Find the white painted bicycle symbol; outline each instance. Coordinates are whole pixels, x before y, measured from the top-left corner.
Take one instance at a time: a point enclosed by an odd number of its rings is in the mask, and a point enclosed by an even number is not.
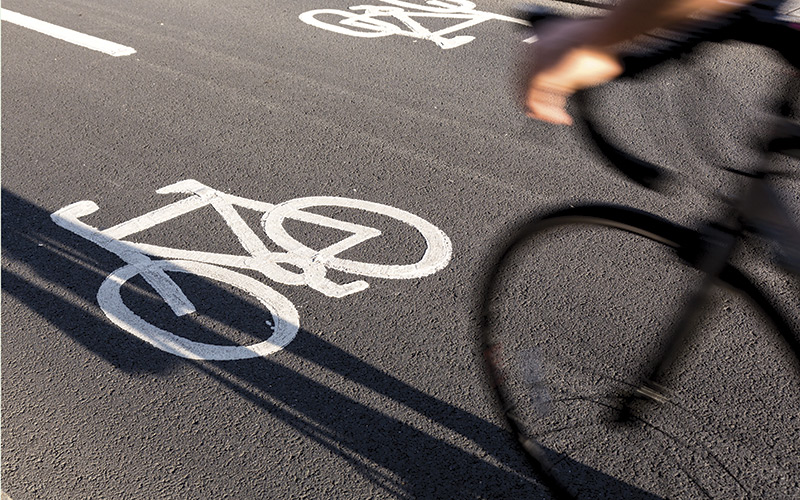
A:
[[[422,5],[396,0],[380,0],[390,6],[374,5],[363,5],[350,7],[350,11],[364,11],[360,13],[333,9],[319,9],[306,12],[298,16],[302,21],[313,26],[338,33],[352,36],[372,38],[393,35],[399,35],[432,41],[444,50],[470,43],[476,37],[465,35],[446,37],[453,33],[490,20],[500,20],[525,25],[529,25],[526,21],[512,17],[476,10],[476,4],[465,0],[430,0]],[[423,26],[417,19],[450,19],[458,21],[455,25],[435,31],[431,31]],[[401,23],[396,24],[390,20]]]
[[[293,340],[299,330],[299,316],[296,308],[286,297],[264,283],[230,268],[255,271],[276,282],[287,285],[305,285],[329,297],[339,298],[365,290],[369,285],[363,279],[340,284],[325,277],[328,269],[365,277],[404,279],[420,278],[435,273],[448,265],[452,251],[451,242],[444,232],[420,217],[390,206],[361,200],[337,197],[308,197],[294,199],[277,205],[230,195],[189,179],[158,189],[158,194],[181,193],[188,197],[101,231],[79,219],[100,209],[93,201],[76,202],[53,213],[51,217],[56,224],[119,256],[127,264],[113,272],[102,282],[97,294],[98,304],[109,319],[124,330],[168,353],[191,359],[214,360],[235,360],[269,355],[283,348]],[[229,284],[256,298],[272,315],[272,332],[268,340],[250,345],[223,346],[193,341],[162,329],[139,317],[122,300],[121,287],[130,279],[139,275],[157,292],[177,317],[197,311],[183,291],[167,272],[188,273]],[[314,207],[337,207],[361,210],[382,215],[412,226],[424,238],[426,249],[419,261],[409,264],[383,264],[358,261],[339,257],[343,252],[380,235],[381,230],[305,211]],[[121,240],[127,237],[210,205],[222,217],[248,254],[238,255],[196,251]],[[324,248],[312,249],[291,236],[283,225],[286,218],[346,232],[348,236]],[[270,239],[286,252],[272,252],[239,214],[236,207],[253,210],[261,214],[261,226]]]

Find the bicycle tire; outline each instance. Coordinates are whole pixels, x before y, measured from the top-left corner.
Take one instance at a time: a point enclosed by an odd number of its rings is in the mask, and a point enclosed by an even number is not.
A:
[[[549,288],[543,275],[548,269],[524,262],[555,249],[552,245],[570,248],[579,241],[582,250],[598,250],[585,262],[601,267],[606,244],[613,263],[631,241],[632,248],[659,247],[674,255],[692,253],[699,243],[699,233],[656,216],[625,207],[606,205],[591,205],[558,210],[515,227],[509,242],[496,254],[481,297],[480,341],[489,381],[503,415],[518,445],[541,480],[559,498],[684,498],[747,497],[752,493],[736,469],[728,466],[709,442],[717,436],[685,394],[672,394],[672,400],[659,406],[657,412],[637,414],[631,423],[614,422],[622,401],[637,385],[648,364],[634,362],[651,354],[654,339],[644,336],[626,337],[626,307],[646,308],[653,299],[612,289],[601,301],[592,303],[592,292],[575,295],[580,286],[595,287],[606,275],[585,269],[578,255],[557,254],[562,272]],[[655,258],[648,252],[632,273],[621,273],[627,280],[639,277],[639,286],[663,292],[663,281],[676,274],[673,267],[683,269],[684,276],[674,278],[665,289],[682,284],[688,291],[700,275],[685,259]],[[723,283],[752,295],[753,302],[765,311],[786,341],[792,343],[791,328],[749,279],[729,264],[719,277]],[[641,314],[643,330],[654,328],[653,338],[666,333],[674,314],[645,314]],[[579,270],[576,289],[566,275],[569,270]],[[670,268],[666,274],[650,270],[663,265]],[[620,308],[605,302],[622,297]],[[514,273],[524,277],[518,282],[505,276]],[[614,336],[600,336],[601,325]],[[556,317],[563,311],[568,321],[559,322]],[[642,460],[650,450],[653,463]],[[630,439],[626,442],[611,442],[611,438]],[[798,358],[797,344],[789,346]],[[543,251],[528,253],[532,246]],[[561,302],[562,294],[573,302]],[[599,444],[609,443],[610,451]],[[517,258],[523,249],[525,259]],[[681,307],[674,299],[672,307]]]

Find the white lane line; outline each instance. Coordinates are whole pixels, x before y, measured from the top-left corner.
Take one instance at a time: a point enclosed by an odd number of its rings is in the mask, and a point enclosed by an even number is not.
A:
[[[52,24],[5,9],[0,9],[0,19],[44,34],[70,43],[94,50],[116,57],[130,55],[136,53],[136,49],[119,44]]]

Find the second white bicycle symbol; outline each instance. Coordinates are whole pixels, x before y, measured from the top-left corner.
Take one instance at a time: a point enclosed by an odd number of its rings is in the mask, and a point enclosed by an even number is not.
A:
[[[328,268],[358,276],[394,279],[420,278],[435,273],[448,265],[452,251],[451,242],[444,232],[420,217],[390,206],[361,200],[336,197],[313,197],[299,198],[276,205],[230,195],[189,179],[158,189],[159,194],[182,193],[191,196],[104,230],[98,230],[79,219],[100,209],[93,201],[81,201],[67,206],[50,215],[55,223],[117,255],[128,264],[111,273],[100,286],[96,297],[101,309],[112,322],[137,337],[166,352],[186,358],[208,360],[235,360],[269,355],[283,348],[293,340],[299,330],[299,314],[290,300],[266,284],[230,268],[255,271],[276,282],[287,285],[305,285],[329,297],[339,298],[365,290],[370,285],[362,279],[339,284],[326,277]],[[265,341],[245,346],[225,346],[197,342],[164,330],[141,318],[122,301],[121,287],[138,274],[150,285],[178,317],[195,312],[195,307],[175,281],[167,275],[167,271],[192,274],[232,285],[257,299],[273,316],[271,336]],[[380,235],[377,229],[305,211],[313,207],[338,207],[356,209],[386,216],[411,226],[424,238],[426,249],[418,262],[407,264],[382,264],[357,261],[339,257],[343,252]],[[248,254],[238,255],[196,251],[121,240],[129,236],[210,205],[222,217]],[[348,236],[324,248],[312,249],[291,236],[283,225],[286,218],[346,232]],[[253,210],[262,214],[261,225],[267,236],[286,252],[271,252],[237,211],[236,207]]]
[[[350,7],[350,11],[334,9],[319,9],[306,12],[298,16],[302,21],[310,25],[330,31],[351,36],[372,38],[393,35],[405,36],[432,41],[444,50],[470,43],[475,37],[466,35],[446,36],[456,32],[490,20],[498,20],[528,25],[526,21],[512,17],[476,10],[476,4],[465,0],[431,0],[422,5],[396,0],[380,0],[387,5],[363,5]],[[427,19],[448,19],[457,21],[452,26],[432,32],[420,23]]]

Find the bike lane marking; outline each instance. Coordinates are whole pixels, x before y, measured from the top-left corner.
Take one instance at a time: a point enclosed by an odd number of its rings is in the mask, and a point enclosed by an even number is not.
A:
[[[408,212],[383,204],[339,197],[311,197],[294,199],[277,205],[230,195],[189,178],[157,190],[159,194],[182,193],[190,196],[104,230],[99,230],[80,219],[99,210],[97,203],[87,200],[77,202],[51,213],[52,222],[115,254],[128,264],[109,274],[95,296],[100,308],[111,322],[158,349],[183,358],[206,360],[235,360],[270,355],[282,349],[294,339],[300,325],[298,311],[289,299],[262,282],[227,267],[242,268],[258,272],[276,282],[291,285],[305,285],[331,298],[339,298],[365,290],[369,284],[361,280],[340,284],[325,277],[328,267],[351,274],[392,279],[411,279],[430,275],[446,267],[452,255],[452,245],[446,234],[429,222]],[[165,271],[193,274],[234,286],[259,301],[273,318],[267,324],[272,333],[267,340],[255,344],[228,346],[196,342],[162,329],[142,318],[124,304],[120,289],[137,274],[149,283],[178,317],[195,312],[195,307]],[[416,229],[425,240],[426,249],[420,262],[404,265],[376,264],[337,258],[339,254],[381,234],[380,230],[302,210],[317,206],[352,208],[387,216]],[[120,240],[209,205],[217,212],[239,240],[248,255],[231,255],[172,248]],[[283,226],[285,219],[292,219],[342,231],[350,235],[320,250],[313,250],[291,237]],[[261,225],[269,238],[287,252],[271,252],[236,211],[237,206],[262,212]],[[281,263],[300,268],[299,272],[283,269]],[[149,257],[159,257],[166,260],[153,260]]]
[[[0,19],[38,32],[82,47],[101,52],[114,57],[127,56],[137,52],[134,48],[126,46],[49,23],[15,12],[4,9],[0,9]]]
[[[360,5],[350,7],[348,11],[333,9],[317,9],[300,14],[299,19],[305,23],[315,27],[342,34],[357,37],[373,38],[394,35],[401,35],[431,41],[443,49],[450,49],[464,45],[474,40],[475,36],[461,35],[448,38],[444,36],[490,20],[500,20],[530,26],[527,21],[507,16],[476,10],[476,4],[467,0],[427,0],[426,5],[410,3],[400,0],[379,0],[390,6],[378,5]],[[413,18],[432,18],[456,20],[458,24],[436,31],[430,31]],[[338,16],[343,17],[337,25],[316,18],[320,16]],[[397,25],[377,18],[387,18],[400,22],[406,29]],[[352,11],[364,11],[359,13]]]

